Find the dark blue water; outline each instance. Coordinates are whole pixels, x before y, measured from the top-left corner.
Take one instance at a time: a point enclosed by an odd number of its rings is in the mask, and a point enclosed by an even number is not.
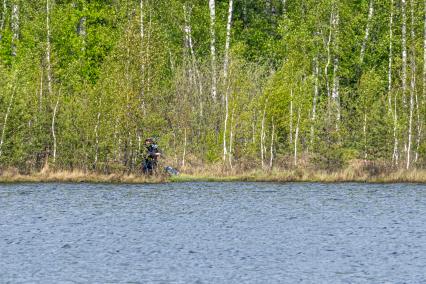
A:
[[[158,185],[27,184],[21,185],[0,185],[0,283],[403,283],[426,283],[426,185],[312,184],[235,183],[178,183]]]

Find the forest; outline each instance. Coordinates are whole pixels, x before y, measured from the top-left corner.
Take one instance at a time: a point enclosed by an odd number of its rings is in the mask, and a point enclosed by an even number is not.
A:
[[[426,0],[155,0],[1,0],[0,19],[0,170],[13,169],[25,175],[47,169],[70,171],[77,170],[107,174],[116,172],[139,173],[146,137],[154,137],[163,153],[162,162],[184,171],[212,167],[223,172],[261,170],[311,169],[330,172],[341,170],[357,162],[375,169],[413,170],[426,168]]]

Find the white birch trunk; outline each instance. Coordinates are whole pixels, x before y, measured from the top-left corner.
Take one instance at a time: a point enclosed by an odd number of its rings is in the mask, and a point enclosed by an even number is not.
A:
[[[393,133],[394,143],[392,159],[392,163],[396,166],[398,166],[399,162],[398,144],[397,125],[398,116],[397,115],[397,96],[395,92],[394,97],[394,109],[393,118],[394,122]]]
[[[369,5],[368,17],[366,26],[365,33],[361,48],[360,56],[360,60],[361,64],[363,63],[365,54],[366,45],[368,41],[369,37],[371,22],[374,12],[374,0],[370,0]]]
[[[364,160],[368,159],[367,158],[367,114],[368,113],[364,112],[363,130],[364,140]],[[366,105],[365,107],[367,107]]]
[[[286,13],[286,0],[282,0],[282,13],[285,17]]]
[[[186,153],[187,141],[187,130],[185,127],[184,132],[184,145],[183,149],[182,162],[182,167],[185,168]]]
[[[10,114],[11,109],[13,104],[14,99],[15,91],[13,91],[9,103],[3,122],[2,131],[0,142],[0,157],[1,157],[3,152],[3,148],[2,148],[4,143],[6,130],[7,126],[8,118]]]
[[[407,158],[406,169],[410,169],[411,159],[412,135],[414,104],[415,92],[416,92],[415,88],[416,84],[416,64],[415,59],[416,61],[415,50],[415,42],[414,19],[414,0],[410,0],[411,14],[411,33],[410,31],[412,43],[411,50],[411,59],[410,61],[411,65],[411,69],[410,92],[410,104],[408,134],[407,154]]]
[[[216,46],[215,25],[215,17],[216,19],[215,10],[215,0],[209,0],[210,20],[210,34],[211,40],[210,44],[211,58],[211,73],[212,79],[211,85],[212,83],[211,90],[211,94],[213,101],[216,101],[217,93],[217,84],[216,63]]]
[[[336,110],[336,129],[338,129],[341,114],[340,113],[340,83],[340,79],[338,74],[339,70],[339,59],[338,55],[334,54],[333,69],[333,83],[332,96]],[[338,42],[339,17],[339,8],[337,7],[335,12],[335,16],[333,21],[334,39],[333,43],[334,51],[335,52],[339,49]]]
[[[291,90],[291,94],[290,107],[290,122],[289,129],[290,127],[289,136],[289,141],[291,146],[293,143],[293,90]]]
[[[269,166],[271,170],[273,166],[274,154],[274,149],[275,127],[274,120],[272,117],[272,131],[271,138],[270,155],[270,162]]]
[[[421,141],[423,123],[420,117],[421,113],[420,112],[421,106],[415,86],[414,87],[414,95],[415,99],[416,115],[417,120],[416,124],[417,126],[416,145],[414,158],[414,162],[417,162],[419,157],[420,139]],[[415,59],[416,61],[415,46],[414,44],[415,40],[415,29],[414,24],[415,20],[414,9],[414,5],[413,0],[410,1],[411,5],[411,35],[413,43],[412,44],[412,64],[414,64],[414,68],[412,67],[414,74],[411,76],[414,76],[414,84],[416,84],[416,73],[415,73],[417,69]]]
[[[223,143],[223,161],[225,164],[227,153],[226,138],[227,132],[227,128],[229,109],[229,97],[228,99],[229,85],[225,93],[225,113],[224,124]]]
[[[297,162],[298,140],[299,133],[300,115],[300,106],[298,109],[298,115],[296,127],[295,133],[294,146],[294,166],[297,166]]]
[[[391,0],[390,14],[389,27],[389,54],[388,75],[388,109],[390,114],[392,111],[392,93],[391,95],[392,87],[392,67],[393,63],[392,59],[393,55],[393,41],[392,43],[393,37],[393,14],[394,0]]]
[[[311,147],[313,146],[315,131],[316,114],[317,100],[319,92],[319,64],[317,56],[314,60],[315,61],[314,74],[315,79],[314,86],[314,93],[312,107],[311,126],[311,131],[310,135],[311,135],[310,139],[310,143]]]
[[[265,153],[264,153],[265,135],[265,126],[266,110],[267,102],[265,102],[261,124],[261,133],[260,138],[261,158],[261,162],[262,170],[264,167],[264,159]]]
[[[5,0],[3,0],[3,6],[2,17],[0,21],[0,41],[2,40],[4,27],[7,11],[7,1]]]
[[[183,5],[184,15],[184,20],[185,44],[185,48],[188,52],[191,57],[192,55],[191,37],[190,33],[191,34],[189,22],[189,17],[190,12],[188,11],[188,7],[185,5]],[[196,80],[193,68],[192,60],[191,63],[189,67],[189,80],[191,84],[192,85],[196,84]],[[185,54],[187,53],[186,51]]]
[[[99,146],[99,129],[101,113],[100,110],[97,115],[97,121],[95,127],[95,157],[94,164],[95,170],[97,165],[98,160]]]
[[[191,17],[191,13],[185,5],[184,6],[185,30],[187,44],[191,57],[191,61],[193,72],[193,79],[195,84],[197,84],[200,98],[201,98],[202,92],[203,87],[202,84],[201,76],[198,69],[196,56],[195,54],[193,42],[192,38]],[[202,110],[202,100],[200,103],[200,115],[202,116],[203,111]]]
[[[140,32],[141,46],[143,46],[144,34],[144,0],[140,0]]]
[[[232,161],[233,146],[234,134],[233,130],[234,120],[234,114],[235,108],[233,108],[232,111],[231,115],[230,128],[229,126],[230,131],[229,146],[228,157],[230,168],[232,169],[233,166]]]
[[[41,68],[40,80],[40,84],[39,99],[39,112],[43,111],[42,110],[43,98],[43,68]]]
[[[402,47],[402,72],[401,76],[402,84],[402,95],[403,105],[406,106],[406,93],[407,85],[406,87],[407,75],[407,57],[406,36],[406,0],[401,0],[401,4],[402,24],[402,35],[401,39]]]
[[[46,29],[47,33],[46,40],[46,58],[47,72],[47,76],[48,92],[49,98],[52,94],[52,84],[51,63],[51,40],[50,19],[50,0],[46,0]]]
[[[59,98],[58,98],[55,106],[54,109],[52,117],[52,123],[51,127],[53,142],[53,163],[57,162],[56,161],[57,146],[57,142],[55,128],[55,123],[57,111],[58,106],[59,102]]]
[[[330,114],[331,97],[330,84],[328,70],[331,63],[331,48],[332,32],[333,18],[334,18],[333,14],[333,10],[330,14],[330,18],[329,31],[328,39],[326,44],[327,56],[327,61],[324,68],[324,71],[326,83],[327,99],[328,104],[327,108],[328,114],[329,116]]]
[[[424,106],[423,105],[426,101],[426,0],[424,2],[424,33],[423,37],[424,35],[423,41],[424,39],[423,46],[423,93],[422,104],[420,105]]]
[[[416,143],[415,156],[414,161],[417,162],[418,162],[419,156],[419,151],[422,134],[423,123],[422,122],[420,118],[420,109],[419,104],[420,104],[417,93],[416,91],[415,98],[416,111],[417,121],[417,130]]]
[[[139,18],[140,24],[140,49],[141,67],[140,65],[141,71],[141,78],[140,101],[142,112],[144,116],[146,115],[145,104],[144,100],[145,94],[145,56],[144,51],[145,45],[144,47],[145,36],[144,15],[144,0],[140,0],[140,20]]]
[[[271,8],[272,10],[271,6],[272,8],[271,0],[265,0],[265,9],[267,14],[270,15],[271,13]]]
[[[12,56],[16,56],[17,54],[17,42],[19,38],[19,5],[15,3],[12,6],[11,26],[12,32]]]
[[[228,72],[229,56],[229,52],[231,36],[232,19],[233,13],[233,0],[229,0],[229,4],[228,17],[226,31],[226,36],[224,60],[224,70],[223,68],[224,79],[225,83],[227,80]]]
[[[82,44],[81,51],[84,52],[86,47],[86,38],[87,34],[86,29],[86,22],[87,18],[88,17],[85,16],[81,17],[79,23],[77,31],[79,36],[82,38]]]

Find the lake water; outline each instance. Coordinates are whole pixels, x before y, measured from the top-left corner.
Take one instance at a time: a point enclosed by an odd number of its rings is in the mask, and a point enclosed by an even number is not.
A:
[[[321,184],[299,183],[284,184],[266,183],[174,183],[155,185],[55,184],[30,184],[0,185],[0,283],[426,283],[426,185],[402,184],[385,185],[375,184]]]

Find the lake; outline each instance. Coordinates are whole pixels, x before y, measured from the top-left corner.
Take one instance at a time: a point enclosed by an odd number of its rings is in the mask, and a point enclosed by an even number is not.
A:
[[[246,183],[203,183],[199,182],[144,185],[83,184],[0,184],[0,283],[426,283],[426,185],[406,184],[384,184]]]

